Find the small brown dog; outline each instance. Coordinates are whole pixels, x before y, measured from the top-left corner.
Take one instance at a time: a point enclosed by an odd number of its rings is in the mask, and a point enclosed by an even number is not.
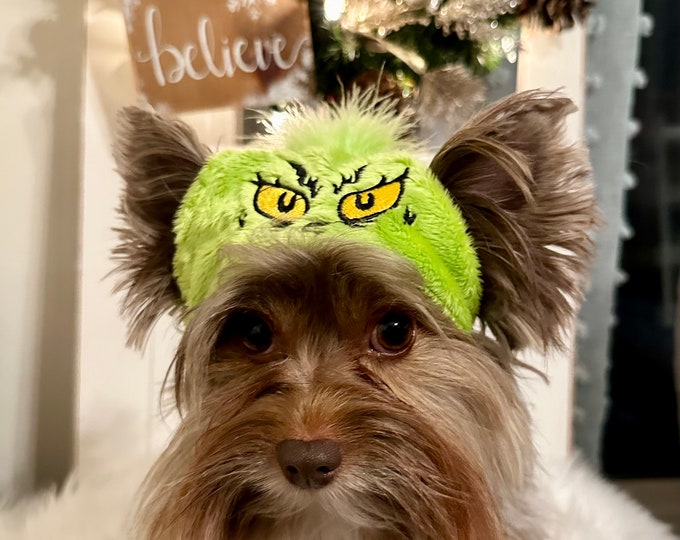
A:
[[[475,330],[463,326],[427,279],[427,262],[390,249],[350,236],[318,234],[320,228],[336,226],[332,219],[315,217],[299,234],[264,243],[238,237],[247,220],[272,218],[275,231],[293,231],[292,214],[311,212],[316,194],[329,196],[370,175],[371,167],[351,165],[354,175],[337,173],[338,182],[324,187],[322,174],[287,158],[296,187],[285,187],[286,173],[275,172],[276,182],[257,172],[250,177],[257,212],[224,213],[240,223],[219,245],[223,260],[209,293],[190,303],[177,252],[181,244],[207,233],[194,227],[188,241],[177,212],[203,171],[209,154],[186,125],[136,109],[125,110],[116,152],[118,167],[127,184],[121,209],[125,222],[118,251],[127,292],[123,309],[132,318],[131,341],[141,345],[150,326],[165,310],[180,314],[186,326],[174,363],[174,389],[182,423],[145,481],[137,522],[140,539],[477,539],[545,539],[543,511],[533,487],[534,452],[529,434],[529,418],[517,388],[515,352],[531,345],[542,349],[560,345],[558,329],[572,317],[591,250],[589,231],[597,219],[586,152],[562,142],[563,119],[572,106],[568,100],[539,92],[515,95],[477,115],[437,153],[427,174],[437,178],[461,213],[479,265],[481,289]],[[390,211],[408,228],[427,219],[425,208],[414,211],[406,196],[417,165],[400,161],[404,173],[375,174],[376,185],[358,193],[350,214],[345,197],[333,207],[352,234],[362,234]],[[364,222],[352,216],[382,202],[387,205]],[[229,166],[235,177],[243,174],[240,162]],[[219,253],[205,249],[202,261]],[[280,139],[272,137],[266,151]]]

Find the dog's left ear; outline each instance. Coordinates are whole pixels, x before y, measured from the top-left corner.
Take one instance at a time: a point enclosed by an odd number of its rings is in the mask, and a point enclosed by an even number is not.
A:
[[[560,344],[560,329],[573,316],[578,304],[587,266],[591,258],[592,242],[589,234],[598,221],[588,157],[584,148],[564,142],[564,118],[576,109],[570,100],[546,92],[532,91],[514,95],[477,115],[448,141],[435,156],[430,167],[448,190],[465,217],[480,260],[483,284],[483,293],[479,316],[483,324],[514,350],[536,345],[541,349]]]
[[[141,347],[154,322],[165,312],[173,312],[182,308],[179,289],[173,275],[173,259],[175,250],[173,230],[173,220],[182,199],[209,155],[209,149],[200,143],[192,129],[183,122],[165,118],[155,113],[134,107],[129,107],[120,111],[114,151],[117,168],[125,183],[119,214],[125,224],[117,230],[120,241],[113,254],[119,263],[117,270],[123,274],[116,290],[125,290],[121,309],[129,320],[128,343]]]

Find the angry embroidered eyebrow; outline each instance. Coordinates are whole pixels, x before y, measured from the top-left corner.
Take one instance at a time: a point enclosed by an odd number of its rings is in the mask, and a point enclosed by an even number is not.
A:
[[[347,177],[343,176],[340,184],[334,184],[334,194],[339,194],[346,184],[347,185],[356,184],[360,179],[367,165],[363,165],[354,171],[353,174]]]
[[[302,187],[309,189],[311,197],[314,199],[321,189],[321,186],[318,186],[318,178],[310,176],[304,166],[298,163],[288,161],[288,164],[295,170],[297,177],[298,184]]]

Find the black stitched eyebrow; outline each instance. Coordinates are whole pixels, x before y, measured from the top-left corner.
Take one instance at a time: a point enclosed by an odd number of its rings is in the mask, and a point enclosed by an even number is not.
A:
[[[298,182],[300,182],[306,178],[307,176],[307,172],[305,168],[300,164],[293,162],[288,161],[288,163],[295,171],[298,177]]]
[[[281,179],[277,177],[272,181],[267,180],[263,178],[261,172],[255,172],[257,180],[249,181],[253,184],[259,187],[265,186],[269,186],[278,187],[297,193],[304,196],[304,195],[294,188],[291,188],[281,184]]]
[[[297,177],[298,184],[302,187],[304,187],[310,190],[310,195],[314,199],[321,189],[321,187],[317,185],[318,183],[318,178],[314,178],[309,176],[307,171],[303,165],[294,162],[288,161],[287,163],[295,170]]]
[[[345,185],[357,183],[360,179],[367,165],[363,165],[354,171],[353,174],[348,177],[342,176],[341,183],[333,185],[334,189],[334,193],[338,195]]]
[[[272,181],[265,180],[260,172],[256,172],[256,176],[257,180],[256,181],[252,181],[250,182],[258,186],[273,186],[280,187],[280,180],[281,179],[277,178],[272,182]]]
[[[410,168],[408,167],[406,167],[403,173],[392,181],[402,181],[408,178],[409,172],[410,172]]]
[[[406,167],[403,173],[397,177],[393,179],[388,180],[386,176],[384,175],[381,176],[381,181],[379,182],[379,186],[386,183],[390,183],[398,181],[401,182],[406,179],[407,179],[410,171],[410,167]]]

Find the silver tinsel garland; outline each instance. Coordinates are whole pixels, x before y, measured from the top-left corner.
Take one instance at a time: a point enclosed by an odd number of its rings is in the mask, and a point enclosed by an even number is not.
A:
[[[408,92],[409,105],[416,114],[422,135],[431,142],[438,139],[439,128],[446,125],[446,131],[454,130],[462,125],[486,101],[486,87],[483,79],[474,75],[466,65],[457,62],[432,71],[426,58],[421,56],[419,52],[397,44],[390,39],[390,34],[406,26],[418,25],[429,26],[433,24],[446,35],[455,33],[459,38],[479,42],[479,64],[495,65],[505,58],[512,62],[516,60],[518,41],[517,28],[501,25],[498,20],[501,16],[517,12],[521,0],[336,0],[327,0],[328,5],[336,15],[327,18],[333,21],[349,35],[361,35],[366,41],[368,51],[388,53],[400,60],[419,76],[420,80],[416,87]]]
[[[504,32],[499,27],[497,19],[501,16],[516,11],[520,0],[452,0],[445,2],[438,0],[346,0],[343,14],[339,23],[344,29],[361,34],[376,33],[381,36],[410,24],[429,25],[433,19],[435,25],[446,33],[456,32],[461,38],[472,38],[478,40],[486,40],[500,37]]]

